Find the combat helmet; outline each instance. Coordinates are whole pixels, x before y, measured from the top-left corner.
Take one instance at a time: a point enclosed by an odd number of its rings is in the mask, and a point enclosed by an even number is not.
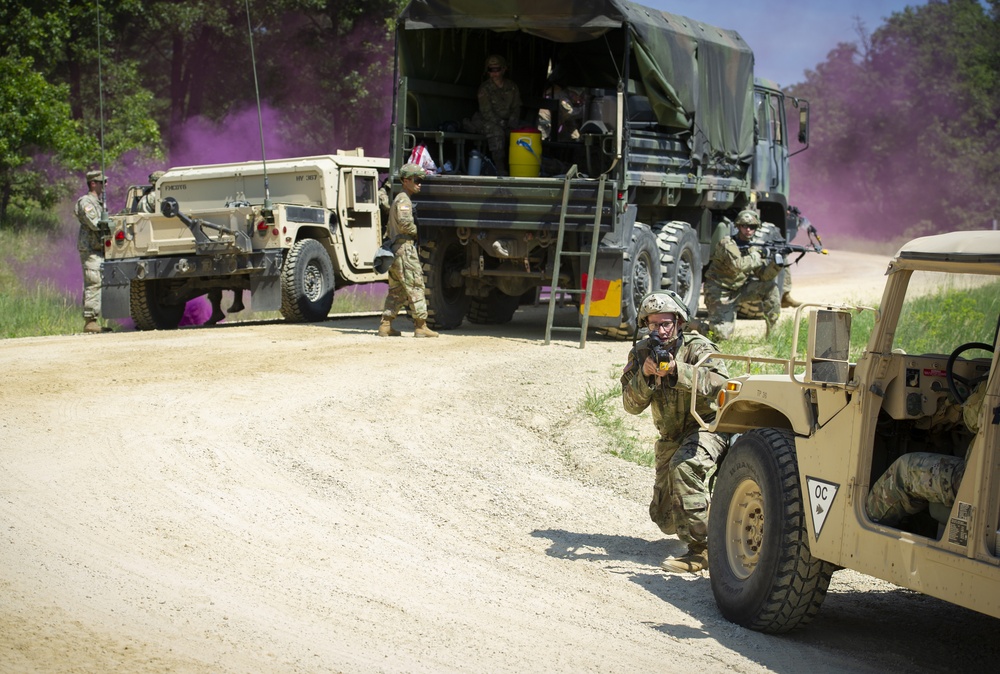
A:
[[[492,54],[486,60],[484,66],[484,70],[488,72],[490,67],[498,67],[506,69],[507,67],[507,63],[504,57],[497,54]]]
[[[679,317],[680,326],[682,327],[690,321],[690,314],[684,302],[676,292],[669,290],[657,290],[646,295],[640,303],[637,318],[639,327],[645,327],[651,314],[672,313]]]
[[[743,225],[751,225],[760,226],[761,222],[758,213],[751,209],[744,209],[736,216],[735,224],[737,227]]]

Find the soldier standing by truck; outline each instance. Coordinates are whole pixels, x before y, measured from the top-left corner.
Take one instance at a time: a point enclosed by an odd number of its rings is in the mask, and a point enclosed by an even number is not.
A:
[[[88,192],[77,200],[74,211],[80,223],[78,238],[78,246],[83,274],[83,317],[85,322],[84,331],[88,333],[101,333],[102,329],[98,321],[101,314],[101,267],[103,260],[103,243],[99,229],[99,225],[103,210],[103,197],[106,179],[102,171],[91,171],[86,174],[88,188]]]
[[[717,340],[731,339],[735,326],[737,306],[742,301],[759,299],[762,304],[768,335],[780,316],[780,294],[775,280],[781,269],[781,261],[777,255],[768,260],[765,248],[751,245],[750,241],[757,229],[761,224],[759,216],[752,209],[739,212],[735,222],[737,230],[735,235],[723,237],[713,251],[705,276],[704,298],[708,315],[708,329]]]
[[[395,257],[388,273],[389,288],[385,301],[381,322],[377,333],[379,337],[398,336],[402,333],[392,328],[392,322],[403,307],[408,305],[415,324],[414,337],[439,337],[438,333],[427,327],[426,322],[428,316],[422,268],[416,247],[417,229],[411,196],[420,193],[421,183],[427,172],[418,165],[408,163],[401,167],[399,176],[403,190],[395,198],[390,209],[387,228]]]
[[[699,385],[697,392],[691,389],[696,363],[706,355],[717,350],[716,345],[695,331],[682,332],[690,318],[681,298],[671,291],[657,291],[646,296],[641,303],[638,317],[639,325],[648,328],[649,336],[635,344],[629,354],[627,366],[621,378],[623,406],[630,414],[639,414],[651,406],[654,423],[660,435],[655,445],[655,477],[653,495],[649,508],[650,517],[666,535],[675,534],[689,546],[684,556],[666,558],[661,568],[670,572],[698,572],[708,567],[707,541],[710,494],[708,483],[718,460],[728,445],[728,435],[703,432],[690,413],[691,396],[696,395],[699,414],[713,416],[713,400],[729,375],[724,365],[710,360],[700,366]]]

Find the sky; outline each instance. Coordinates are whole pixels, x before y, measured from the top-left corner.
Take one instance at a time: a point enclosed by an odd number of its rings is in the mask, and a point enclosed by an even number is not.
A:
[[[739,32],[755,54],[755,75],[776,81],[780,86],[785,87],[804,81],[806,69],[815,70],[816,65],[825,61],[828,53],[840,42],[859,42],[855,19],[859,16],[869,34],[881,26],[886,18],[908,6],[916,7],[926,3],[921,0],[803,0],[636,0],[640,4]]]

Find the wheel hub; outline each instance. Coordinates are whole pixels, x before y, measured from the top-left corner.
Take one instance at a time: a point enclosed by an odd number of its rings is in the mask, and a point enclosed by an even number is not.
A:
[[[311,264],[304,269],[303,284],[304,295],[311,301],[314,302],[320,298],[323,292],[323,283],[322,272],[318,266]]]
[[[750,578],[760,560],[760,556],[765,524],[764,504],[760,487],[755,481],[747,479],[740,483],[730,503],[727,515],[726,536],[726,558],[735,576],[742,580]]]

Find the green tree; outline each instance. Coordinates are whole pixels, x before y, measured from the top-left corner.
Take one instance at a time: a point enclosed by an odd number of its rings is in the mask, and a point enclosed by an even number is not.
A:
[[[52,84],[34,69],[30,58],[0,57],[0,225],[9,225],[8,210],[12,202],[17,200],[43,208],[50,208],[60,195],[47,181],[41,162],[34,162],[35,158],[51,153],[60,154],[74,154],[81,151],[79,127],[70,117],[66,85]]]
[[[991,17],[977,0],[931,0],[927,4],[895,13],[868,38],[861,30],[861,45],[840,45],[790,93],[810,99],[814,109],[812,149],[796,160],[802,169],[798,186],[819,213],[817,221],[830,220],[851,224],[857,233],[877,231],[890,236],[909,236],[938,231],[984,227],[996,215],[998,186],[998,141],[997,122],[1000,82],[997,53],[1000,41],[995,0]]]

